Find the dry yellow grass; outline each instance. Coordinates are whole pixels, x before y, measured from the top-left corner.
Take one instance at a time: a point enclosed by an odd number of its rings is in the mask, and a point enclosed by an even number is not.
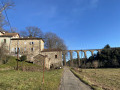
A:
[[[82,69],[82,72],[80,72],[76,70],[74,71],[76,71],[78,76],[86,82],[92,85],[93,86],[101,87],[102,89],[115,90],[120,90],[120,69],[95,69],[97,70],[93,69]]]

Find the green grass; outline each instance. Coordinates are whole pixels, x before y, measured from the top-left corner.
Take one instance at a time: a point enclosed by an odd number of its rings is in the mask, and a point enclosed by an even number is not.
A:
[[[8,70],[13,69],[15,68],[17,64],[16,57],[10,56],[9,55],[8,62],[5,64],[1,64],[0,66],[0,70],[5,70],[10,69]],[[18,62],[19,66],[28,66],[26,67],[30,66],[35,67],[40,67],[41,69],[41,66],[30,63],[24,61],[22,62],[18,61],[20,62]]]
[[[7,63],[5,64],[1,64],[0,67],[0,90],[57,90],[59,86],[63,70],[64,69],[55,70],[51,70],[47,71],[46,69],[44,76],[45,77],[44,80],[44,84],[42,84],[42,80],[43,74],[41,70],[42,68],[41,66],[32,64],[32,63],[23,62],[19,62],[19,66],[22,66],[27,68],[28,67],[36,68],[40,69],[41,72],[39,72],[34,70],[30,71],[32,70],[25,72],[26,71],[17,70],[19,71],[14,70],[14,66],[15,68],[17,63],[16,60],[16,58],[11,56],[10,56]]]
[[[16,63],[16,59],[15,61],[16,58],[11,56],[9,56],[8,61],[6,64],[2,64],[1,63],[0,68],[5,68],[14,67]]]
[[[82,72],[76,71],[78,70],[73,70],[72,68],[73,73],[76,75],[82,80],[86,83],[93,87],[94,89],[98,90],[102,89],[115,90],[119,90],[120,86],[120,69],[96,69],[96,73],[95,74],[95,69],[82,69]]]
[[[42,83],[42,72],[25,72],[12,70],[0,71],[0,90],[57,90],[59,86],[62,74],[63,69],[61,69],[57,70],[45,71],[45,76],[44,80],[45,78],[44,82],[45,81],[43,85]]]

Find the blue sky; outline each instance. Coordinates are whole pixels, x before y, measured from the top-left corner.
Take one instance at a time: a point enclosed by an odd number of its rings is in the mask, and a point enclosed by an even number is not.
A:
[[[12,27],[16,27],[19,30],[25,30],[25,27],[30,26],[36,26],[40,28],[44,33],[47,32],[53,32],[63,39],[68,47],[69,50],[86,49],[97,49],[102,48],[107,44],[108,44],[113,47],[120,47],[120,0],[12,0],[15,2],[15,6],[11,10],[7,10],[7,13]]]

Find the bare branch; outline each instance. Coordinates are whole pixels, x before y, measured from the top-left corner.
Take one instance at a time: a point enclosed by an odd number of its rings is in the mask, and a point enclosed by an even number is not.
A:
[[[0,13],[1,14],[4,10],[9,9],[14,6],[14,3],[12,2],[3,2],[5,3],[1,2]]]
[[[64,50],[68,49],[67,48],[63,40],[55,34],[50,32],[49,32],[45,34],[45,44],[46,48],[51,49],[55,48],[58,49],[58,48]]]

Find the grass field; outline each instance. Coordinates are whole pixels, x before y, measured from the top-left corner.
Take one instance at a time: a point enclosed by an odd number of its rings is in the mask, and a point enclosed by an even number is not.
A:
[[[81,70],[73,70],[72,68],[72,70],[74,73],[75,74],[82,80],[96,89],[100,89],[111,90],[120,90],[120,69],[96,69],[96,72],[95,69],[82,69],[82,72],[79,71]]]
[[[0,90],[57,90],[59,86],[60,82],[60,81],[62,74],[63,69],[58,69],[60,70],[45,71],[45,78],[44,82],[45,81],[43,85],[42,82],[42,72],[26,72],[11,70],[5,71],[7,70],[3,71],[0,71]]]
[[[14,67],[16,67],[16,62],[15,57],[9,57],[9,61],[5,64],[1,64],[0,67],[0,90],[57,90],[59,86],[63,70],[64,69],[52,70],[48,70],[50,71],[45,70],[44,77],[44,84],[42,84],[42,79],[43,75],[42,71],[37,71],[32,70],[28,71],[24,71],[18,70],[19,71],[14,70]],[[25,62],[19,62],[19,66],[31,67],[40,69],[41,70],[42,67],[40,66]]]
[[[5,64],[1,64],[0,66],[0,70],[12,70],[16,67],[17,63],[16,58],[17,57],[9,56],[8,62]],[[30,63],[24,61],[22,62],[19,61],[18,64],[20,68],[21,66],[24,67],[25,66],[29,67],[33,67],[44,68],[42,67],[41,66]]]

